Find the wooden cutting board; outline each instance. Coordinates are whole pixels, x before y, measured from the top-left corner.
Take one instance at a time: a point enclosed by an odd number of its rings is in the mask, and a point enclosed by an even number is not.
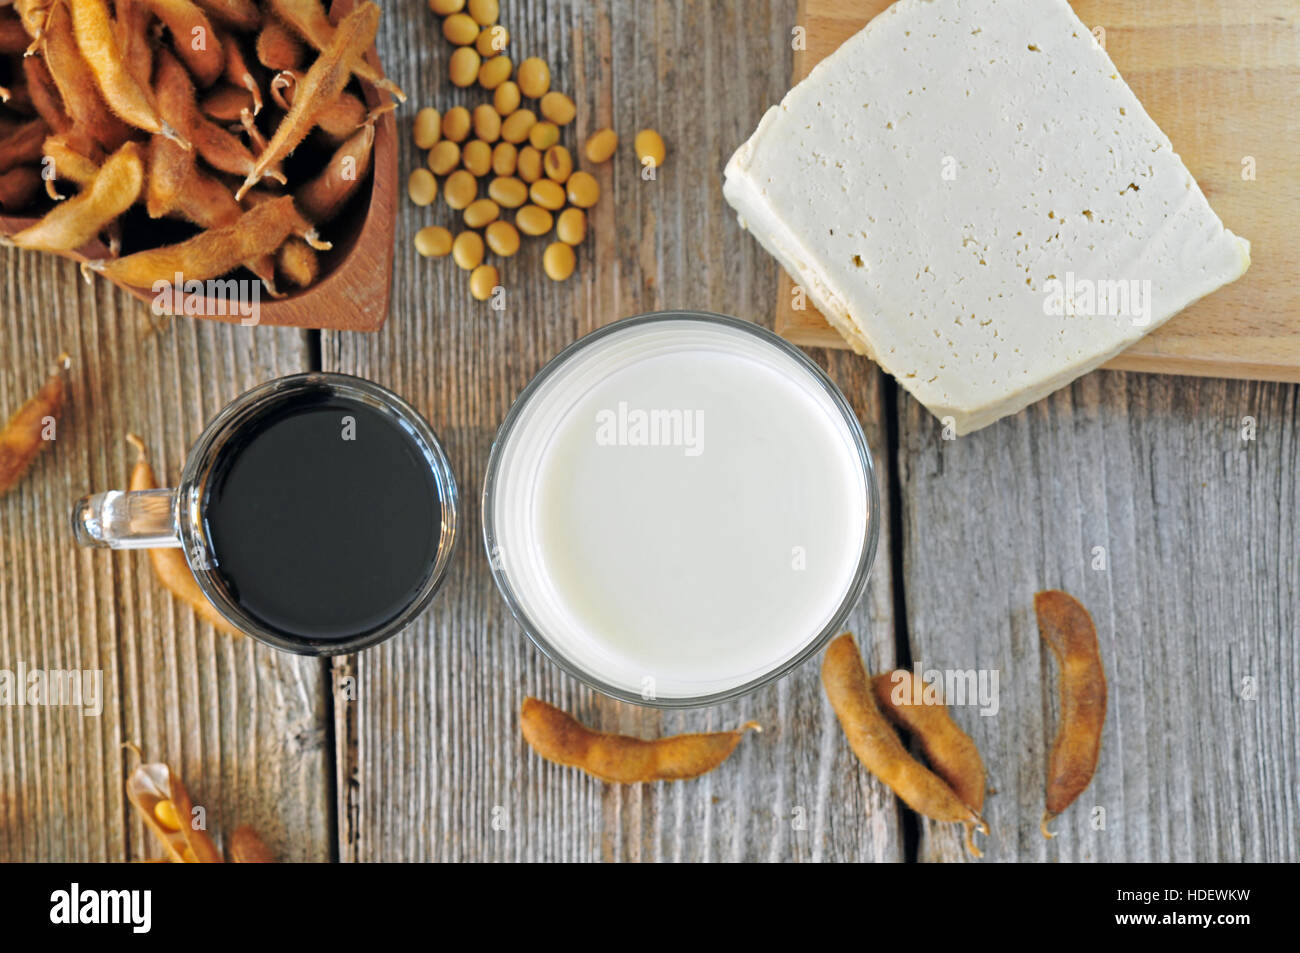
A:
[[[1252,241],[1252,267],[1243,278],[1190,307],[1105,366],[1123,370],[1300,382],[1300,0],[1071,0],[1075,11],[1091,29],[1103,28],[1102,40],[1125,80],[1171,140],[1228,229]],[[803,79],[812,67],[891,4],[891,0],[799,0],[798,25],[806,29],[806,49],[794,52],[794,82]],[[782,272],[774,324],[779,334],[800,345],[842,348],[849,346],[810,304],[802,311],[794,309],[793,282]],[[1254,179],[1242,174],[1253,158]]]

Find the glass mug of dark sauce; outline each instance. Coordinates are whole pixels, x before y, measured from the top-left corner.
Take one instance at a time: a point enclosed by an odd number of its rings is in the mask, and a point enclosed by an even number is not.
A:
[[[223,616],[245,633],[280,650],[322,657],[353,652],[395,635],[427,607],[443,581],[456,540],[458,490],[442,444],[424,419],[407,402],[372,382],[341,374],[307,373],[272,380],[236,398],[208,426],[190,451],[177,489],[101,493],[79,500],[72,513],[73,532],[81,545],[119,549],[179,546],[203,592]]]

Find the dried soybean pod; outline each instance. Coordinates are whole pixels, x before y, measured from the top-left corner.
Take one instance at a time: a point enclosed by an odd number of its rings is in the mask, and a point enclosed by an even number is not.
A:
[[[178,272],[188,280],[205,280],[226,274],[242,263],[274,252],[290,235],[297,234],[305,237],[314,233],[311,225],[295,210],[291,196],[282,196],[261,204],[242,214],[237,221],[226,227],[207,230],[181,243],[138,252],[115,259],[89,262],[83,268],[118,282],[137,287],[150,288],[157,279],[170,280]]]
[[[205,95],[199,103],[200,110],[211,119],[221,122],[233,123],[239,121],[241,114],[246,111],[252,113],[255,105],[250,92],[244,88],[223,84]]]
[[[93,73],[78,49],[73,32],[70,14],[64,3],[59,0],[50,9],[43,33],[41,48],[44,60],[59,91],[66,111],[76,125],[84,129],[102,147],[109,150],[117,149],[130,135],[130,129],[109,110],[102,97]]]
[[[50,131],[43,119],[36,118],[23,123],[7,134],[0,136],[0,173],[17,166],[37,161],[42,154],[42,146]]]
[[[1046,825],[1066,809],[1090,783],[1097,765],[1107,703],[1107,687],[1095,626],[1088,612],[1076,599],[1063,591],[1051,590],[1037,593],[1034,601],[1040,636],[1056,658],[1060,669],[1058,678],[1060,722],[1049,760],[1046,791],[1046,809],[1040,827],[1045,837],[1052,838]]]
[[[301,238],[294,236],[287,240],[280,248],[276,256],[277,271],[287,279],[290,284],[303,289],[313,284],[319,274],[319,261],[316,252]]]
[[[73,127],[73,122],[65,111],[60,93],[42,58],[37,56],[24,57],[22,62],[23,72],[35,112],[46,124],[53,133],[60,134],[65,133]]]
[[[0,434],[0,496],[4,495],[19,482],[38,454],[55,439],[57,423],[61,415],[67,393],[66,372],[71,362],[67,354],[61,354],[42,387],[11,416]]]
[[[147,0],[149,6],[171,32],[175,53],[185,64],[201,87],[209,87],[221,76],[225,67],[225,58],[220,39],[204,11],[190,0]]]
[[[76,196],[58,205],[37,222],[12,236],[12,242],[20,247],[49,251],[65,251],[78,248],[89,242],[107,225],[134,204],[143,189],[144,165],[139,145],[131,141],[107,159],[90,185]]]
[[[729,757],[748,730],[762,731],[756,722],[749,722],[734,731],[679,735],[651,741],[589,729],[564,711],[535,698],[527,697],[521,708],[520,721],[524,739],[541,757],[558,764],[577,768],[608,783],[632,784],[691,779],[712,771]]]
[[[873,686],[880,710],[892,723],[908,731],[918,740],[932,770],[948,784],[961,801],[977,814],[981,814],[987,785],[985,768],[974,741],[954,722],[946,705],[942,703],[919,703],[914,700],[916,684],[913,674],[905,669],[875,676]],[[966,847],[975,858],[983,856],[973,840],[974,823],[966,822]]]
[[[172,141],[160,136],[154,136],[149,151],[149,171],[145,193],[145,208],[150,217],[159,218],[172,212],[180,203],[182,194],[195,167],[194,153],[182,149]]]
[[[0,209],[11,212],[25,207],[33,201],[40,192],[42,180],[40,173],[31,165],[22,165],[0,174]]]
[[[67,0],[72,17],[73,33],[77,45],[95,77],[102,96],[113,112],[130,124],[151,133],[160,133],[186,146],[184,136],[161,119],[150,91],[139,84],[128,68],[114,34],[106,0]]]
[[[221,34],[219,38],[224,56],[224,79],[233,85],[247,89],[253,100],[253,115],[256,116],[262,110],[263,104],[261,89],[246,60],[237,38],[229,34]]]
[[[897,734],[885,719],[875,701],[871,685],[854,639],[847,633],[832,641],[824,657],[821,672],[824,688],[854,753],[862,764],[915,811],[934,820],[975,824],[983,833],[988,831],[981,818],[967,806],[941,778],[918,762],[906,751]]]
[[[202,228],[209,229],[226,227],[238,221],[244,210],[224,183],[200,170],[191,163],[184,177],[172,211]],[[245,262],[244,266],[260,278],[273,298],[280,296],[275,282],[276,262],[274,256],[266,254]],[[151,167],[148,187],[152,190],[154,179],[151,154]],[[172,145],[168,140],[158,139],[155,143],[155,151],[161,144]]]
[[[74,127],[61,135],[47,137],[42,146],[43,155],[42,166],[47,161],[52,164],[53,178],[45,180],[45,189],[52,199],[61,200],[65,197],[57,193],[54,180],[60,179],[73,182],[84,188],[90,184],[98,173],[104,158],[101,149]]]
[[[369,172],[375,136],[374,124],[366,124],[336,151],[325,167],[316,177],[297,189],[295,196],[299,207],[307,219],[318,224],[331,220],[356,192]]]
[[[195,92],[188,75],[180,60],[165,50],[159,50],[155,76],[157,105],[163,118],[186,136],[199,156],[216,170],[236,175],[248,175],[257,161],[241,140],[202,115],[195,99]],[[266,173],[283,182],[283,175],[277,171]]]
[[[229,852],[231,861],[237,863],[274,863],[275,859],[272,853],[252,827],[246,824],[240,826],[233,831],[230,838]]]
[[[358,97],[344,90],[322,110],[317,118],[317,128],[324,137],[332,143],[339,144],[351,137],[364,122],[394,108],[395,104],[389,102],[369,114],[365,103]],[[301,75],[291,70],[281,70],[272,80],[270,86],[272,97],[278,106],[287,112],[292,106]]]
[[[180,548],[152,548],[148,550],[152,570],[161,584],[175,596],[192,607],[201,618],[209,622],[218,630],[237,637],[243,635],[213,607],[196,582]],[[137,459],[132,469],[129,482],[129,490],[136,491],[159,489],[153,469],[147,459],[145,445],[139,436],[131,434],[126,437],[128,443],[137,450]]]
[[[289,27],[305,39],[309,45],[323,54],[334,44],[337,30],[342,29],[348,18],[356,14],[356,10],[334,27],[319,0],[271,0],[270,5],[273,12]],[[350,49],[346,62],[348,71],[354,73],[361,79],[395,96],[401,102],[406,102],[406,96],[402,90],[365,59],[365,53],[373,41],[374,35],[373,30],[369,41],[359,48]],[[375,4],[364,3],[358,6],[358,10]],[[374,16],[378,17],[377,5]]]
[[[114,0],[114,32],[125,63],[138,84],[144,88],[152,85],[153,52],[153,13],[146,4],[146,0]]]
[[[197,0],[198,4],[215,20],[225,26],[245,32],[255,32],[262,24],[262,16],[253,0]]]
[[[24,53],[28,47],[32,38],[28,36],[21,19],[15,15],[11,15],[0,5],[0,54],[6,54],[11,55]]]
[[[236,194],[237,200],[269,170],[291,152],[311,130],[320,114],[337,98],[349,80],[351,73],[348,64],[373,43],[378,24],[379,9],[372,1],[362,4],[342,21],[327,49],[320,55],[295,89],[292,107],[278,126],[272,140],[258,158],[254,168]]]
[[[269,69],[277,71],[299,69],[305,60],[305,50],[303,45],[291,31],[277,20],[268,20],[257,35],[255,43],[255,53],[258,61]]]
[[[162,844],[171,860],[178,863],[223,863],[220,853],[205,831],[195,830],[193,822],[193,804],[183,783],[165,763],[145,763],[138,747],[128,742],[126,746],[142,761],[128,775],[125,786],[128,799],[146,825]]]

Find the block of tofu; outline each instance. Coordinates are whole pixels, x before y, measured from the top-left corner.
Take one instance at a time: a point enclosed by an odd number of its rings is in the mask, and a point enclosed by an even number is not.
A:
[[[1249,243],[1227,231],[1177,153],[1065,0],[899,0],[817,67],[768,112],[726,166],[724,193],[744,224],[855,348],[873,359],[939,418],[952,418],[957,434],[967,433],[1023,408],[1106,361],[1188,305],[1241,276],[1249,266]]]

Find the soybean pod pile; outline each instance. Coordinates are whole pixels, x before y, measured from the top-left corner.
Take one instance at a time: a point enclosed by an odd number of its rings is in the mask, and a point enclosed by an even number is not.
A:
[[[428,0],[431,11],[440,18],[443,37],[454,46],[448,65],[448,80],[457,88],[480,87],[486,97],[472,109],[459,105],[442,112],[433,107],[422,107],[414,117],[414,144],[427,154],[426,167],[415,168],[408,176],[408,197],[419,207],[433,206],[440,196],[452,216],[452,228],[434,224],[420,229],[413,240],[417,253],[431,259],[451,255],[457,266],[470,273],[470,294],[479,301],[493,299],[502,286],[498,267],[486,261],[488,252],[502,260],[516,255],[522,236],[550,238],[542,257],[544,273],[555,282],[571,277],[577,265],[575,248],[583,243],[588,233],[588,214],[601,195],[598,180],[588,171],[576,167],[574,155],[561,139],[577,117],[577,106],[567,94],[553,88],[550,66],[540,57],[528,57],[515,65],[510,48],[511,34],[500,22],[499,0]],[[648,179],[665,160],[666,148],[658,132],[643,129],[636,136],[636,150]],[[610,161],[619,141],[611,128],[592,133],[582,153],[593,166]],[[481,194],[480,181],[486,180],[486,194]]]
[[[0,7],[0,214],[36,219],[2,240],[22,248],[66,254],[100,241],[108,254],[87,262],[86,269],[135,287],[243,275],[276,296],[315,283],[328,269],[329,236],[352,201],[365,201],[377,119],[405,95],[368,59],[381,13],[374,2],[297,0],[15,0]]]

